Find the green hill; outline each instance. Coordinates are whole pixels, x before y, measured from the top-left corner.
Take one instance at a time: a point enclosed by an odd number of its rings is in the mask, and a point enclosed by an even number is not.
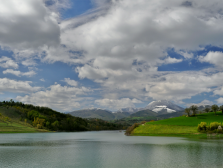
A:
[[[115,116],[115,120],[121,119],[129,116],[131,114],[127,112],[118,112],[116,113],[111,113]]]
[[[217,112],[217,115],[214,115],[214,113],[205,113],[197,115],[192,117],[188,117],[184,116],[167,119],[162,120],[158,121],[150,122],[145,123],[134,129],[131,133],[131,135],[144,135],[153,136],[151,135],[160,136],[176,136],[193,135],[197,135],[201,134],[197,131],[197,126],[202,122],[210,123],[213,122],[218,122],[222,123],[223,121],[223,115],[221,112]]]
[[[12,99],[10,102],[6,101],[0,102],[0,132],[22,132],[57,131],[65,131],[69,132],[76,131],[80,131],[103,130],[117,130],[124,129],[122,124],[117,124],[98,119],[85,119],[78,117],[71,116],[70,114],[66,114],[55,111],[49,108],[45,107],[34,106],[30,104],[24,104],[20,102],[14,102]]]
[[[0,109],[0,133],[23,133],[40,132],[47,132],[47,130],[43,129],[38,129],[29,124],[28,122],[20,121],[20,116],[16,111],[15,109],[11,107],[7,107],[1,106]]]

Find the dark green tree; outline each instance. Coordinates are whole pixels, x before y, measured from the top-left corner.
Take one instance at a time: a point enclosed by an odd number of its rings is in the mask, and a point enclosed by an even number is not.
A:
[[[190,108],[193,113],[193,116],[195,116],[198,109],[199,108],[195,105],[192,105]]]
[[[210,108],[206,107],[205,110],[206,113],[210,112]]]
[[[189,118],[190,114],[191,109],[190,108],[186,108],[185,111],[186,114],[187,112]]]
[[[218,108],[222,111],[223,114],[223,105]]]
[[[212,105],[211,109],[212,107],[212,109],[215,113],[216,116],[216,112],[219,108],[218,105],[214,104],[216,105]]]

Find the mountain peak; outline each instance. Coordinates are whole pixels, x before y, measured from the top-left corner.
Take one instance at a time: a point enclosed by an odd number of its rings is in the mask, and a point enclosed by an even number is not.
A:
[[[179,106],[178,106],[170,101],[166,100],[156,100],[158,101],[153,101],[147,105],[144,109],[148,109],[158,113],[162,111],[162,112],[166,111],[167,113],[171,113],[183,110],[183,108]]]

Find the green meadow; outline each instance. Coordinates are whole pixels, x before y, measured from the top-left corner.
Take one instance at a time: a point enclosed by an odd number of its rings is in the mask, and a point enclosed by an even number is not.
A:
[[[6,122],[0,121],[0,133],[27,133],[40,132],[44,132],[47,130],[43,130],[37,129],[28,124],[27,124],[20,122],[10,121],[12,122]]]
[[[202,122],[210,123],[213,122],[218,122],[222,123],[223,121],[223,116],[222,112],[217,112],[216,115],[213,113],[208,113],[198,114],[195,116],[188,117],[184,116],[167,119],[161,120],[160,121],[148,122],[143,125],[143,124],[136,128],[132,131],[131,135],[146,136],[198,136],[203,137],[207,136],[207,134],[203,134],[198,132],[197,129],[198,124]]]

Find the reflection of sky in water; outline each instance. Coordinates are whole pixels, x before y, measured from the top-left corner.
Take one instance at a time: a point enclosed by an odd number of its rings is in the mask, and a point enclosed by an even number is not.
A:
[[[213,167],[223,167],[221,160],[223,153],[223,147],[222,140],[213,140],[191,141],[182,138],[166,137],[128,137],[117,131],[103,131],[101,132],[62,133],[14,134],[1,134],[0,141],[0,159],[1,167],[78,167],[83,168],[87,167],[92,168],[104,168],[129,167],[170,168],[185,168],[194,167],[198,168]]]

